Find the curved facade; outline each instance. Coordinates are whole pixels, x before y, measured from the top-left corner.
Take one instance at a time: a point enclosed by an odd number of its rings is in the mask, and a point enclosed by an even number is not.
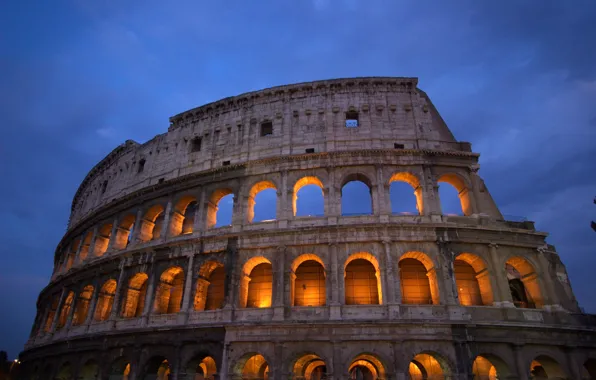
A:
[[[88,173],[73,199],[69,228],[56,250],[53,278],[39,296],[37,316],[25,351],[21,355],[23,378],[33,379],[454,379],[596,378],[596,340],[594,316],[581,313],[558,254],[531,222],[505,220],[478,174],[478,157],[469,144],[456,140],[415,78],[356,78],[312,82],[278,87],[227,98],[171,117],[169,131],[144,144],[128,141],[114,150]],[[343,196],[344,186],[353,181],[369,188],[369,212],[355,215],[346,211],[352,201]],[[399,212],[390,201],[390,188],[394,182],[411,186],[413,212]],[[319,213],[303,216],[299,196],[304,187],[318,188],[323,203]],[[438,186],[456,187],[462,215],[443,214]],[[254,213],[262,191],[275,193],[275,219],[261,220]],[[232,219],[222,223],[223,200],[232,205]]]

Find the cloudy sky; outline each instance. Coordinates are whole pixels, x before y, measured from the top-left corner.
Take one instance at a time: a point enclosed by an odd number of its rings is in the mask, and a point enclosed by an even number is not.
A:
[[[34,318],[37,295],[50,279],[54,249],[65,230],[71,199],[89,169],[126,138],[144,142],[167,129],[169,115],[227,96],[276,85],[327,78],[362,76],[416,76],[458,139],[472,142],[474,150],[481,153],[481,173],[503,213],[534,219],[539,229],[550,232],[549,243],[555,244],[568,270],[581,307],[596,313],[596,251],[596,234],[588,226],[596,214],[596,125],[596,2],[588,0],[560,1],[535,0],[487,1],[276,0],[178,1],[57,0],[53,1],[3,1],[0,10],[0,198],[5,202],[0,212],[0,348],[14,358],[24,345]]]

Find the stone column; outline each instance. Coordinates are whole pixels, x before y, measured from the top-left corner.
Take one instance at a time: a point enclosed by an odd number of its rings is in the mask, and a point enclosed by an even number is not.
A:
[[[130,240],[130,245],[137,244],[141,241],[140,240],[141,233],[143,222],[144,222],[143,217],[143,210],[138,208],[137,212],[132,233],[133,235]]]
[[[523,354],[523,346],[518,345],[514,345],[513,348],[516,365],[516,370],[517,368],[518,375],[517,379],[522,380],[529,380],[529,376],[530,368],[526,366]]]
[[[92,295],[88,309],[86,318],[84,322],[85,326],[86,324],[88,330],[89,326],[93,321],[94,316],[98,298],[99,298],[99,291],[100,293],[99,284],[94,282],[93,287],[94,285],[94,290]]]
[[[479,165],[471,165],[469,175],[472,191],[472,198],[473,196],[472,207],[475,213],[482,213],[484,210],[481,209],[481,197],[479,187],[479,179],[477,173],[479,169]]]
[[[340,191],[338,191],[335,181],[335,168],[332,167],[328,168],[329,172],[329,182],[327,185],[327,190],[328,196],[324,197],[328,205],[326,210],[329,224],[337,224],[337,217],[341,215],[341,200]]]
[[[95,252],[96,240],[98,235],[99,227],[98,225],[95,225],[93,229],[92,238],[89,246],[88,253],[87,257],[88,259],[93,257],[97,254]]]
[[[394,265],[393,256],[391,252],[393,244],[390,240],[384,240],[383,242],[385,258],[385,274],[387,286],[387,290],[388,298],[387,303],[391,305],[392,304],[397,304],[401,303],[401,282]]]
[[[206,201],[205,187],[200,189],[200,193],[197,198],[198,202],[198,206],[193,223],[193,234],[197,234],[201,237],[205,229],[206,211],[205,205]]]
[[[147,288],[143,312],[142,317],[142,324],[143,326],[147,324],[149,316],[153,308],[153,303],[155,295],[155,286],[157,281],[159,281],[159,275],[155,272],[157,272],[156,267],[152,268],[150,277],[148,281],[149,281]]]
[[[287,225],[287,221],[293,217],[292,208],[292,201],[291,203],[292,191],[288,187],[288,170],[281,171],[281,189],[277,190],[278,198],[278,207],[276,215],[276,219],[278,220],[281,228],[286,227]]]
[[[453,256],[448,242],[441,241],[437,241],[438,251],[438,262],[439,268],[435,268],[437,284],[439,289],[441,304],[454,305],[459,305],[458,296],[454,273],[452,256]],[[430,281],[432,272],[428,271]],[[432,283],[431,285],[431,292],[432,290]]]
[[[54,315],[54,316],[50,330],[50,333],[54,333],[56,330],[57,323],[58,323],[61,312],[62,307],[67,293],[67,289],[63,286],[61,293],[61,295],[59,299],[58,306]]]
[[[387,216],[391,214],[391,209],[388,210],[387,205],[391,203],[387,201],[389,198],[389,194],[387,191],[388,187],[385,183],[383,174],[383,170],[381,165],[376,165],[377,180],[376,187],[376,205],[377,209],[373,210],[375,215],[385,216],[381,218],[382,223],[388,221]]]
[[[544,279],[551,276],[556,277],[556,273],[549,273],[549,263],[545,256],[546,248],[544,247],[537,248],[538,264],[539,268],[535,268],[535,272],[537,275],[536,281],[540,287],[543,300],[543,306],[548,309],[553,310],[563,310],[553,285],[553,281],[545,281]],[[522,279],[525,285],[526,287],[526,280]]]
[[[347,373],[343,372],[344,368],[342,368],[342,358],[341,351],[342,341],[333,341],[333,356],[331,361],[332,373],[328,374],[329,377],[334,380],[343,380],[347,379]]]
[[[115,217],[112,224],[112,227],[108,243],[108,245],[104,254],[112,251],[114,246],[114,244],[116,241],[119,223],[118,218],[119,217]]]
[[[168,200],[166,208],[164,212],[164,217],[161,230],[161,234],[159,238],[159,240],[163,242],[164,241],[168,238],[168,234],[170,223],[172,213],[173,203],[173,199],[170,197]]]
[[[124,282],[125,268],[125,260],[123,259],[120,263],[120,271],[118,280],[116,288],[114,295],[114,299],[111,312],[110,313],[109,320],[114,320],[118,318],[123,289],[126,289],[126,286],[122,283]]]
[[[80,241],[75,253],[75,257],[73,261],[73,266],[76,266],[80,264],[81,263],[80,254],[82,248],[84,244],[85,234],[86,236],[85,232],[81,237]]]
[[[431,215],[431,220],[435,221],[439,221],[442,213],[438,190],[438,186],[434,178],[434,174],[430,165],[423,165],[423,177],[421,183],[425,184],[424,185],[422,191],[423,204],[424,210],[424,215]]]
[[[331,288],[331,296],[329,304],[330,306],[330,319],[341,319],[341,301],[339,291],[341,274],[339,273],[337,253],[337,244],[331,243],[328,246],[328,255],[329,259],[330,284],[326,285]]]
[[[74,314],[77,304],[78,296],[80,292],[73,294],[73,298],[67,319],[64,328],[65,331],[68,331],[71,327]]]
[[[514,305],[509,287],[509,283],[504,265],[501,265],[501,261],[499,259],[498,245],[490,242],[489,246],[490,254],[493,267],[492,270],[494,281],[494,288],[495,300],[494,305],[504,307],[515,307]]]
[[[274,311],[273,320],[284,320],[284,286],[285,268],[285,264],[286,246],[279,246],[275,256],[276,260],[274,261],[275,266],[273,274],[274,281],[273,288],[273,303]]]
[[[575,356],[573,355],[574,347],[564,347],[566,357],[567,365],[569,372],[567,371],[571,379],[582,379],[581,372],[581,363],[577,363]]]
[[[274,363],[268,363],[269,365],[270,371],[269,378],[274,379],[287,379],[289,375],[285,373],[284,369],[283,354],[283,344],[277,341],[273,343],[274,345]]]
[[[193,277],[194,271],[194,253],[190,255],[188,260],[188,264],[184,287],[183,297],[181,309],[182,320],[181,323],[185,323],[188,319],[188,312],[190,308],[192,292]]]

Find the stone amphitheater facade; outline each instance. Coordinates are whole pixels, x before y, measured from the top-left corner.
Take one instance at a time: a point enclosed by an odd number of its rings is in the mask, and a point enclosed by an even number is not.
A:
[[[401,379],[596,379],[596,325],[594,316],[580,312],[563,265],[554,247],[545,243],[546,233],[536,231],[532,222],[505,220],[478,174],[478,156],[469,143],[457,141],[415,78],[373,77],[319,81],[275,87],[220,100],[171,117],[168,131],[141,145],[130,140],[115,149],[89,172],[74,196],[68,229],[56,250],[53,276],[38,298],[37,316],[21,359],[22,379]],[[372,213],[365,215],[342,214],[342,187],[353,180],[363,182],[369,189]],[[324,205],[321,216],[297,216],[297,193],[306,185],[320,186]],[[418,214],[393,213],[388,189],[395,181],[410,184]],[[255,196],[264,189],[275,189],[277,195],[275,220],[254,221]],[[457,188],[463,215],[443,215],[437,186],[444,183]],[[233,214],[230,226],[217,225],[218,203],[228,194],[233,194]]]

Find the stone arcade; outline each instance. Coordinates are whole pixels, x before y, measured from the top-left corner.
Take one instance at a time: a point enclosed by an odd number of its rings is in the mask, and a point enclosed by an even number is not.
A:
[[[144,144],[128,141],[115,149],[88,173],[73,200],[68,230],[56,250],[52,280],[39,296],[36,319],[21,359],[23,379],[308,379],[596,379],[596,317],[581,313],[556,248],[545,243],[546,233],[536,231],[532,222],[505,220],[478,174],[478,154],[473,152],[469,143],[456,141],[426,94],[417,87],[417,78],[379,78],[373,77],[321,81],[276,87],[224,99],[171,117],[169,131]],[[369,187],[370,214],[349,216],[342,207],[344,185],[355,181]],[[411,185],[414,213],[397,213],[388,197],[393,182]],[[323,206],[316,216],[300,216],[298,197],[306,186],[319,187]],[[272,189],[277,195],[275,220],[261,221],[254,216],[260,192]],[[455,186],[461,205],[461,215],[443,214],[437,186]],[[222,224],[219,209],[224,198],[233,203],[231,222]]]

